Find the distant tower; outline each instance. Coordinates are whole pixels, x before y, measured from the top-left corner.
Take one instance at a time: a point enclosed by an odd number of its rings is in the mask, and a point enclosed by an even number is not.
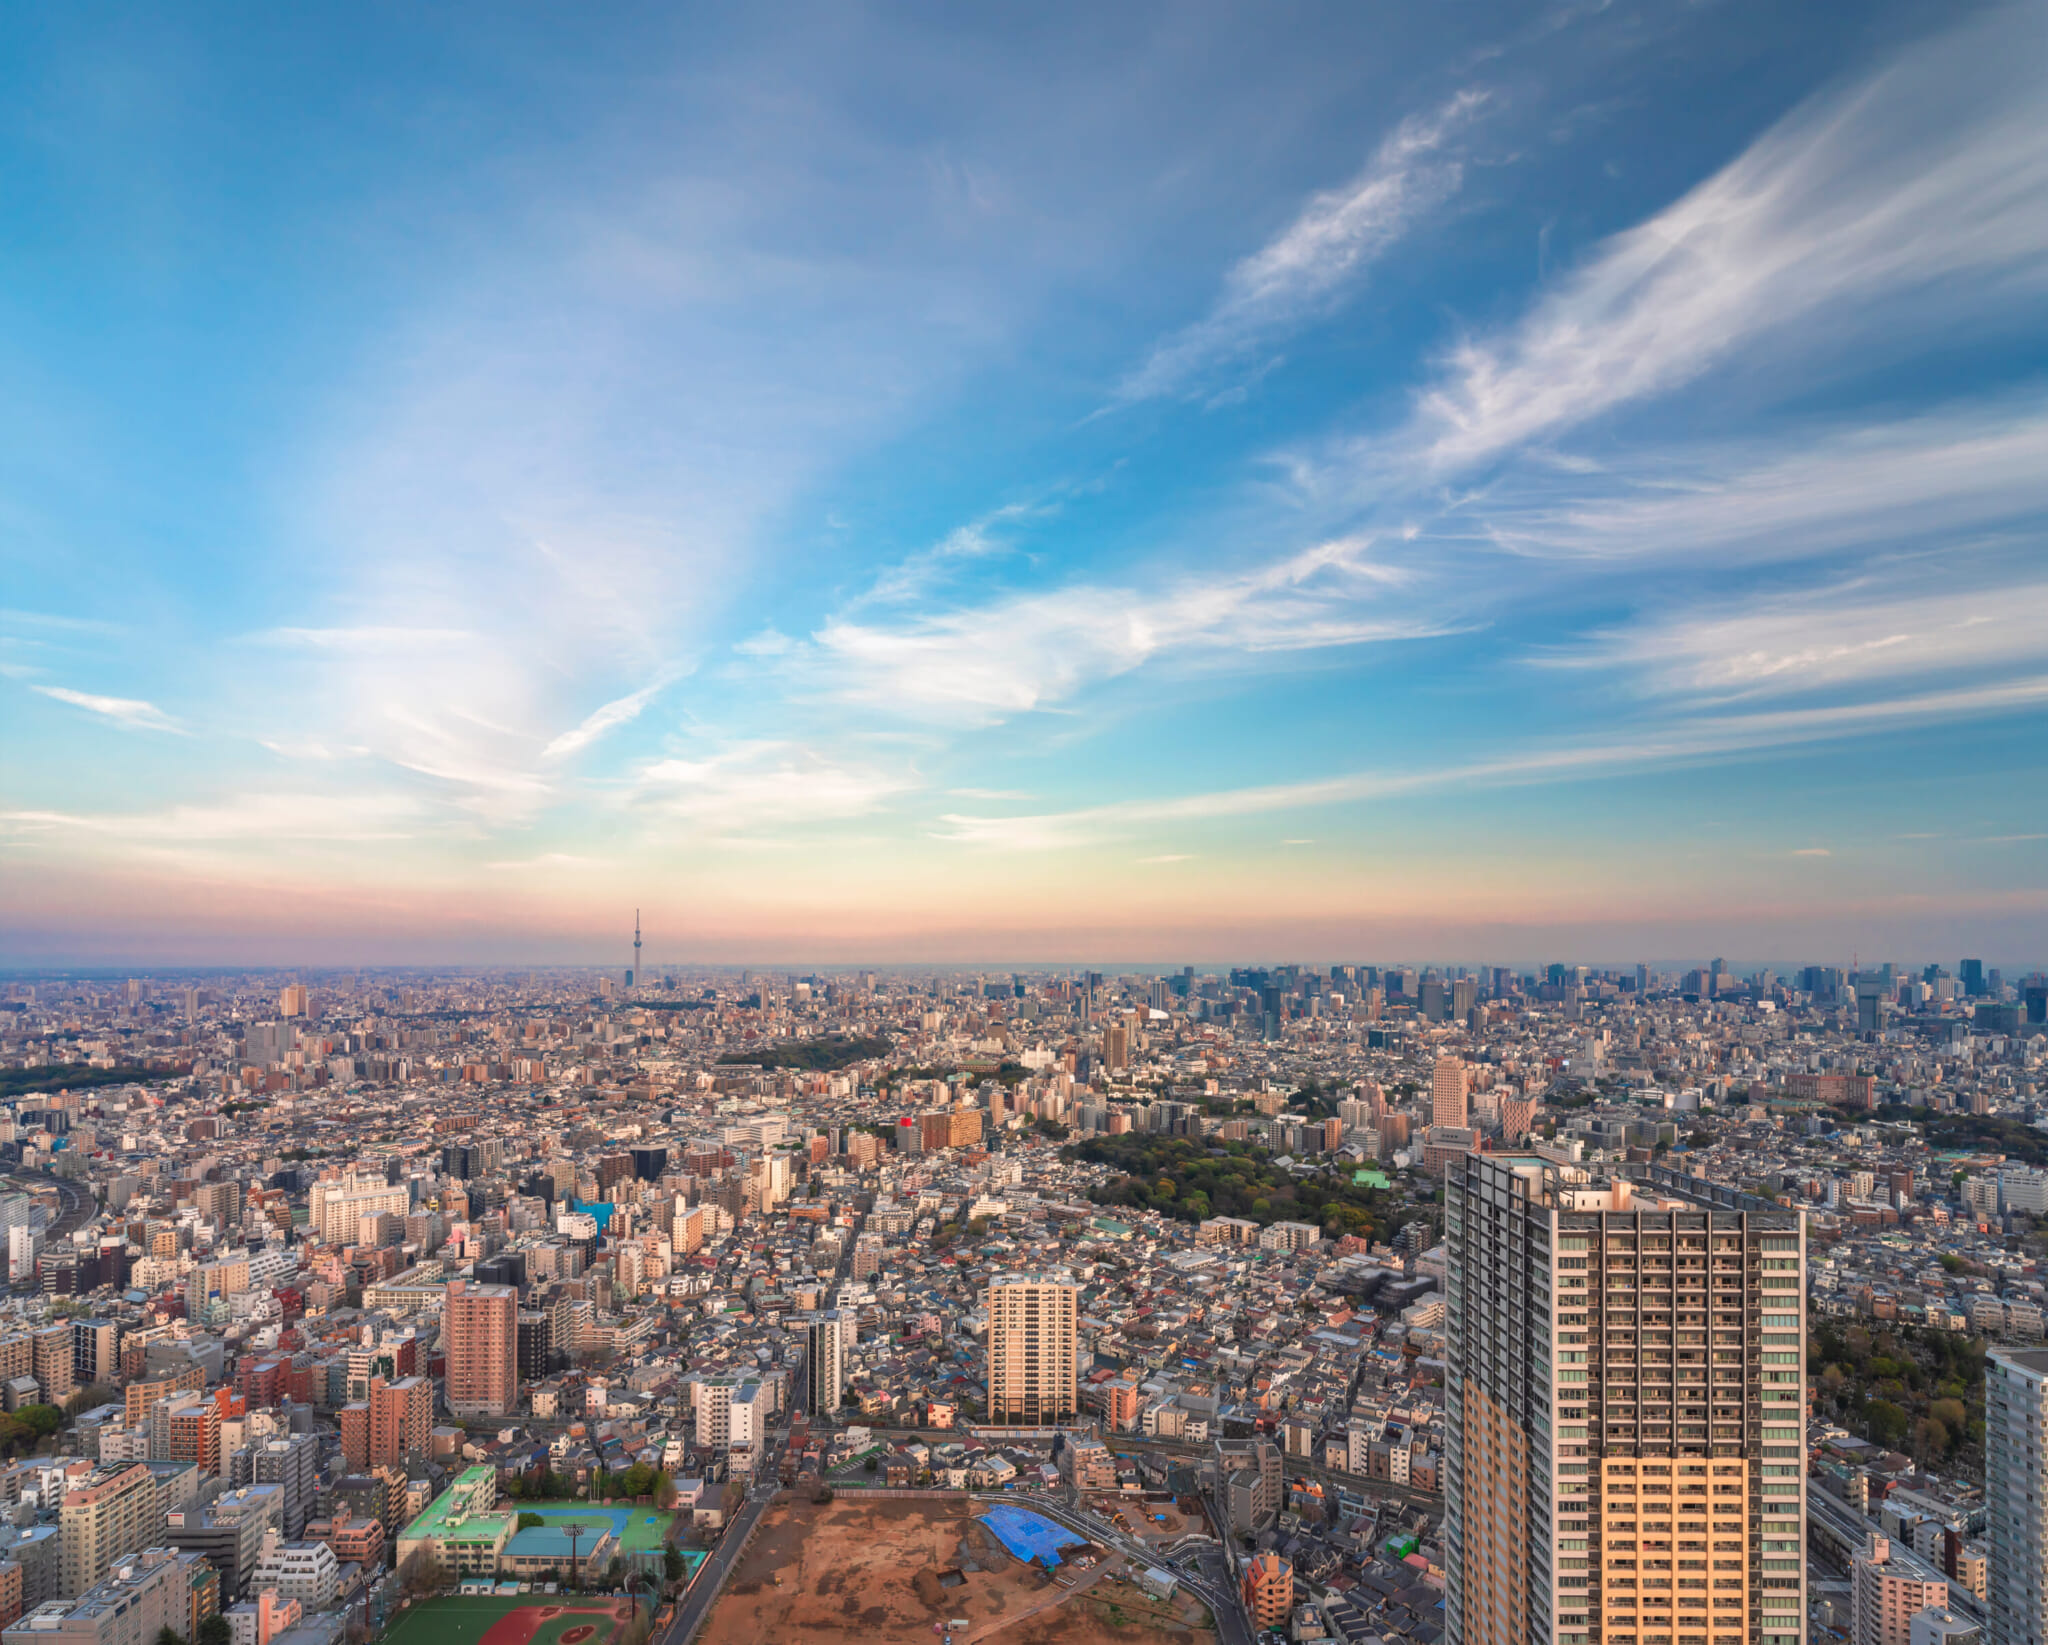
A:
[[[633,968],[627,979],[629,986],[633,986],[636,982],[641,969],[642,946],[640,912],[636,907],[635,922],[635,934],[633,947],[634,955],[634,963]]]

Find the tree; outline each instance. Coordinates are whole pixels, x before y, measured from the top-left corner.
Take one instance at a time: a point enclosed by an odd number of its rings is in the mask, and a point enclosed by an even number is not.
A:
[[[195,1633],[195,1645],[230,1645],[233,1630],[224,1616],[216,1612],[202,1619]]]
[[[46,1404],[29,1404],[18,1408],[14,1414],[15,1420],[30,1431],[38,1439],[53,1433],[62,1426],[64,1420],[63,1413],[57,1407]]]
[[[688,1566],[680,1551],[673,1546],[664,1548],[663,1557],[664,1577],[671,1582],[679,1581],[687,1574]]]
[[[520,1512],[516,1524],[516,1530],[521,1531],[532,1529],[544,1528],[546,1523],[544,1517],[536,1513],[528,1512]]]
[[[167,1624],[160,1629],[155,1641],[155,1645],[186,1645],[185,1638]]]

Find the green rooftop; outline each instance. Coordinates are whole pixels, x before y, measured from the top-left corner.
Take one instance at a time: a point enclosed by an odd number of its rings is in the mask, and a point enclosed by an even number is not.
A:
[[[446,1539],[451,1535],[450,1522],[460,1516],[467,1521],[461,1530],[465,1539],[473,1534],[467,1528],[480,1516],[489,1515],[497,1498],[497,1470],[494,1465],[484,1464],[468,1468],[401,1533],[404,1539]]]

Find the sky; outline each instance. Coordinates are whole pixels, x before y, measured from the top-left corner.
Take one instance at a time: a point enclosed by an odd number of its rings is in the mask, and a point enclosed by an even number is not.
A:
[[[654,962],[1893,959],[2048,964],[2048,6],[1711,3],[1204,5],[13,8],[0,32],[0,964],[626,963],[636,907]]]

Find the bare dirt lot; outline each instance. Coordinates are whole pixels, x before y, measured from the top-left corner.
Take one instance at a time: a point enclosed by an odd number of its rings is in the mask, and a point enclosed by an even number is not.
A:
[[[827,1506],[789,1500],[773,1507],[706,1623],[700,1645],[759,1645],[799,1640],[867,1645],[935,1645],[948,1619],[966,1618],[971,1626],[954,1638],[998,1639],[1002,1645],[1215,1645],[1200,1604],[1187,1600],[1164,1606],[1076,1561],[1071,1575],[1094,1579],[1085,1595],[1063,1598],[1063,1589],[1042,1572],[1011,1558],[973,1517],[972,1504],[939,1498],[868,1501],[843,1497]],[[966,1566],[962,1583],[944,1587],[940,1576]]]
[[[1207,1533],[1207,1523],[1199,1511],[1186,1512],[1174,1501],[1155,1501],[1136,1498],[1102,1496],[1090,1498],[1090,1505],[1107,1518],[1114,1511],[1123,1515],[1123,1526],[1148,1544],[1170,1543],[1189,1533]],[[1164,1524],[1153,1517],[1163,1516]]]

